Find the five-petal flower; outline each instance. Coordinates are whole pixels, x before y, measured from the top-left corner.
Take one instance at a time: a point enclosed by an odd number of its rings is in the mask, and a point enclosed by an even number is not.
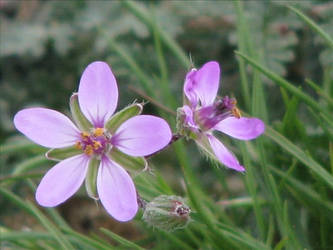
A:
[[[240,117],[240,113],[236,106],[236,100],[227,96],[222,98],[216,98],[218,90],[220,77],[220,68],[218,62],[212,61],[203,65],[199,70],[193,69],[186,75],[184,86],[185,101],[185,105],[178,110],[178,128],[179,132],[195,140],[204,151],[218,160],[227,167],[240,171],[245,171],[244,167],[240,165],[236,157],[213,135],[213,131],[217,130],[223,133],[240,140],[250,140],[255,138],[262,134],[265,130],[265,126],[261,119]]]
[[[112,151],[117,150],[132,157],[145,156],[160,150],[168,144],[172,135],[169,125],[162,119],[151,115],[137,115],[127,119],[112,130],[107,126],[116,108],[118,100],[118,90],[116,80],[109,66],[103,62],[92,62],[85,70],[81,78],[78,93],[78,111],[86,121],[76,127],[71,120],[64,115],[54,110],[43,108],[30,108],[19,111],[15,116],[14,121],[15,127],[32,141],[45,147],[57,149],[67,147],[75,148],[77,154],[61,161],[49,170],[40,182],[36,192],[36,200],[41,206],[52,207],[65,201],[80,188],[88,173],[96,173],[91,176],[97,180],[90,183],[96,186],[98,197],[109,214],[119,221],[128,221],[134,217],[138,209],[136,189],[129,174],[113,157]],[[82,130],[83,125],[88,123],[88,128]]]

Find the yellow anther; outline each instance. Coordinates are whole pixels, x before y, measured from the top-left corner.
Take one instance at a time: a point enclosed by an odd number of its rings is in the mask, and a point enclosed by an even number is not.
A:
[[[91,156],[93,153],[93,147],[91,145],[87,145],[84,151],[85,154],[89,156]]]
[[[90,134],[86,132],[82,132],[81,135],[83,139],[87,139],[90,135]]]
[[[236,107],[235,106],[232,110],[232,114],[237,118],[241,118],[241,114],[240,110]]]
[[[94,131],[94,136],[99,137],[97,136],[102,136],[104,132],[104,129],[102,128],[96,128]]]
[[[79,142],[76,142],[75,147],[77,149],[82,149],[82,147],[81,142],[77,141]]]
[[[101,147],[102,147],[101,143],[98,141],[93,141],[93,148],[96,150],[100,148]]]
[[[236,105],[237,104],[237,100],[235,99],[231,99],[231,104]]]

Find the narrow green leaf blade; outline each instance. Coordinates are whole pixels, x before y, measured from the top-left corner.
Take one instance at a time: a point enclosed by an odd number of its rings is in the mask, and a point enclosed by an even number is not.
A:
[[[145,249],[136,244],[118,235],[107,229],[103,228],[99,229],[105,234],[110,237],[114,240],[121,244],[122,246],[127,247],[131,249],[137,249],[141,250]]]
[[[292,11],[306,23],[316,32],[326,41],[329,46],[333,49],[333,40],[328,33],[327,33],[312,20],[308,17],[302,13],[302,12],[291,6],[288,6],[288,8]]]
[[[317,101],[316,101],[311,97],[307,94],[302,91],[298,88],[294,86],[290,83],[284,79],[268,69],[263,66],[258,62],[243,54],[239,52],[234,52],[238,55],[244,59],[251,65],[255,68],[257,69],[280,86],[286,89],[302,100],[308,105],[317,111],[323,113],[328,120],[332,121],[331,114],[321,107]]]
[[[314,160],[307,154],[297,146],[290,141],[282,135],[271,128],[267,126],[266,128],[265,135],[271,139],[296,158],[311,170],[326,183],[329,187],[333,189],[333,178],[329,172],[324,169],[321,165]]]

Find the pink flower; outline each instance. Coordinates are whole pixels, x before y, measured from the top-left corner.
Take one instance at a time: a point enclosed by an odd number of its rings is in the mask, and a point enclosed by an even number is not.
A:
[[[128,221],[134,217],[138,209],[136,189],[130,175],[112,157],[111,150],[116,149],[132,157],[149,155],[165,147],[171,139],[171,132],[169,126],[163,119],[149,115],[138,115],[130,118],[123,122],[114,132],[110,132],[105,126],[112,117],[117,105],[118,97],[118,90],[116,80],[109,66],[103,62],[92,62],[85,70],[81,78],[78,93],[78,99],[79,107],[91,126],[88,131],[79,130],[69,118],[54,110],[43,108],[30,108],[19,111],[15,116],[14,123],[17,129],[34,142],[45,147],[53,148],[76,147],[78,154],[69,158],[62,160],[48,171],[41,181],[36,192],[36,200],[41,206],[54,207],[65,201],[79,189],[85,179],[90,165],[95,169],[96,187],[99,199],[109,214],[119,221]]]
[[[205,150],[205,152],[217,159],[223,164],[229,168],[239,171],[245,171],[244,167],[240,165],[237,159],[213,134],[215,130],[219,131],[237,139],[244,140],[250,140],[256,138],[264,132],[265,128],[264,123],[260,120],[256,118],[250,118],[240,117],[240,113],[236,106],[236,100],[227,96],[223,98],[216,98],[219,86],[220,68],[217,62],[212,61],[205,64],[198,70],[192,69],[186,76],[184,87],[185,101],[186,104],[179,110],[179,120],[181,133],[185,134],[189,137],[195,139],[199,146]]]

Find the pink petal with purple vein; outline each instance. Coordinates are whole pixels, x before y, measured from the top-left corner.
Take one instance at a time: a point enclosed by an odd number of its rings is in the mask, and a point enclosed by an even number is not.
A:
[[[233,137],[237,139],[244,140],[250,140],[255,138],[259,136],[263,133],[265,129],[265,125],[264,124],[260,119],[254,118],[246,118],[244,117],[240,118],[230,117],[218,123],[215,127],[215,129],[220,131]]]
[[[136,215],[138,208],[136,190],[133,182],[131,178],[127,172],[121,167],[110,161],[108,158],[104,157],[101,162],[99,169],[97,180],[97,186],[98,194],[102,204],[109,214],[117,220],[120,221],[129,221]]]
[[[210,135],[208,134],[207,136],[210,143],[212,149],[218,160],[227,167],[239,171],[245,171],[244,167],[240,165],[236,157],[216,138],[212,135]]]
[[[75,193],[79,189],[82,184],[84,180],[86,175],[89,158],[85,155],[78,155],[73,157],[65,159],[57,164],[48,171],[43,178],[40,183],[37,189],[36,194],[36,199],[38,203],[42,206],[48,207],[52,207],[56,206],[65,201]]]
[[[197,72],[194,78],[195,83],[196,82],[197,86],[196,91],[199,98],[201,102],[202,106],[206,106],[212,104],[214,101],[216,97],[218,90],[219,86],[220,74],[220,68],[218,63],[214,61],[210,61],[212,62],[208,62],[201,67]]]
[[[196,106],[198,102],[198,97],[195,91],[196,90],[195,87],[194,77],[197,71],[196,69],[192,69],[191,71],[186,74],[186,76],[184,86],[184,90],[183,88],[184,93],[188,100],[191,106],[192,107],[196,107]]]
[[[184,111],[185,118],[184,122],[185,122],[187,126],[194,128],[198,128],[198,127],[195,123],[194,121],[193,112],[191,108],[189,106],[185,105],[182,108],[183,113]]]
[[[95,127],[103,127],[105,123],[111,116],[114,112],[116,108],[118,99],[118,89],[117,85],[116,80],[110,68],[107,63],[98,61],[92,63],[87,66],[82,75],[80,82],[78,94],[80,107],[84,115],[93,123]]]
[[[15,116],[14,121],[15,127],[32,141],[45,147],[54,148],[60,148],[73,145],[75,144],[79,137],[79,131],[70,120],[64,115],[54,110],[43,108],[30,108],[19,111]]]
[[[170,128],[166,121],[158,117],[153,116],[149,115],[140,115],[129,119],[122,124],[118,129],[115,134],[112,138],[113,145],[126,154],[133,156],[143,156],[151,154],[163,148],[170,142],[172,135]]]
[[[218,63],[214,61],[210,61],[205,64],[197,71],[193,71],[188,74],[185,81],[184,88],[185,95],[187,96],[191,103],[195,102],[197,97],[199,98],[202,106],[206,106],[212,104],[214,101],[218,92],[220,75],[220,68]]]

